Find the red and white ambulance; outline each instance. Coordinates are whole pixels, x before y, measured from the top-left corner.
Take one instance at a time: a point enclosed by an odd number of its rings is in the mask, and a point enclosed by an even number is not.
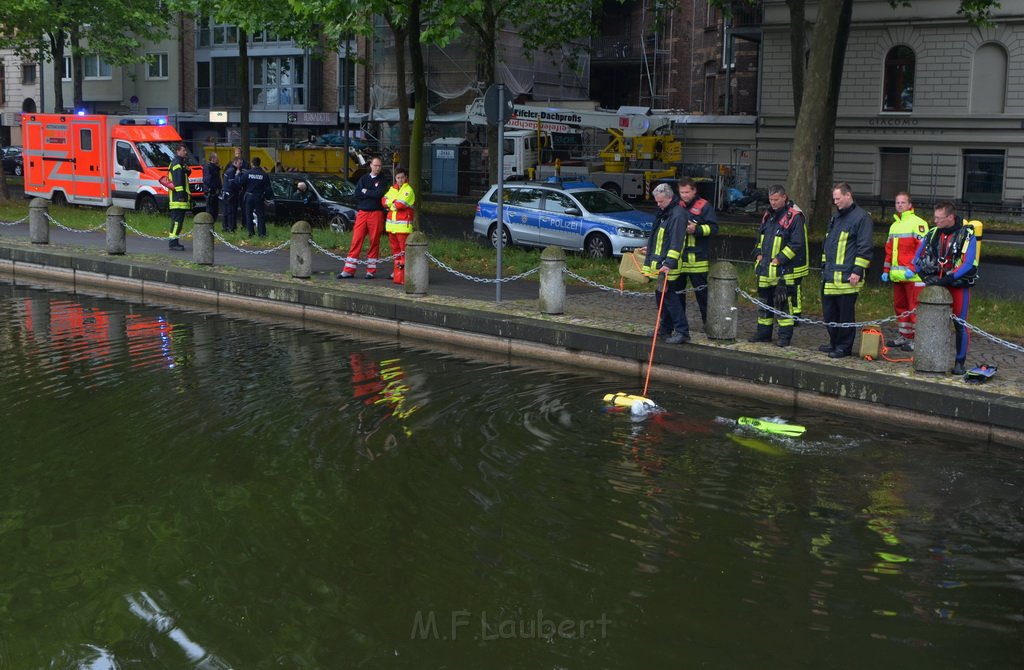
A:
[[[24,113],[22,117],[25,196],[46,198],[57,204],[74,204],[100,206],[116,205],[128,209],[155,212],[168,209],[168,191],[159,181],[167,176],[168,166],[175,157],[174,147],[182,141],[177,131],[167,123],[166,117]],[[192,165],[188,177],[193,209],[205,208],[202,166]]]

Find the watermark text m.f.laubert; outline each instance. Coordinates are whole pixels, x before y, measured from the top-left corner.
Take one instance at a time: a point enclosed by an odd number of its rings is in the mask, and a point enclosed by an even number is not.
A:
[[[598,619],[550,618],[545,616],[543,610],[538,609],[533,616],[524,616],[520,611],[511,616],[499,616],[483,611],[478,614],[466,609],[440,613],[430,610],[419,610],[414,613],[410,638],[418,640],[444,640],[453,641],[461,638],[479,640],[520,639],[585,639],[589,638],[606,639],[611,621],[603,612]]]

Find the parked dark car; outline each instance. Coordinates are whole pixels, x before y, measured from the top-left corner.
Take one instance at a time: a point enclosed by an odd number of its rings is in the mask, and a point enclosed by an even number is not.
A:
[[[354,225],[356,215],[354,194],[356,189],[353,184],[339,176],[301,173],[279,172],[269,174],[274,198],[273,205],[267,209],[270,221],[290,225],[304,219],[314,226],[327,227],[339,232],[351,230]],[[300,183],[306,183],[306,193],[300,190]]]
[[[19,147],[7,147],[0,150],[2,153],[2,168],[5,173],[19,176],[23,176],[23,162],[22,149]]]

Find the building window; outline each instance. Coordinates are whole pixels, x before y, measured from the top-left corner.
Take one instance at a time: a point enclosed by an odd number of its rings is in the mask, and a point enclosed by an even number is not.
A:
[[[211,29],[212,35],[212,45],[236,45],[238,42],[238,30],[237,26],[231,25],[213,25]]]
[[[271,109],[280,109],[285,108],[306,109],[306,89],[305,62],[303,56],[293,57],[285,56],[283,57],[264,57],[251,59],[252,69],[252,79],[251,103],[254,108]]]
[[[212,91],[212,102],[211,107],[220,109],[227,108],[239,108],[241,104],[241,93],[239,85],[239,61],[238,57],[212,58],[212,79],[210,83]]]
[[[1003,114],[1005,110],[1005,103],[1007,83],[1007,65],[1008,59],[1006,50],[1000,45],[995,43],[987,43],[979,47],[974,57],[973,69],[971,83],[971,113]]]
[[[910,169],[910,149],[901,147],[883,147],[879,149],[880,167],[880,184],[879,195],[884,200],[893,200],[897,193],[908,190]]]
[[[88,54],[83,57],[84,80],[93,80],[100,79],[104,80],[112,78],[112,66],[106,62],[97,54]]]
[[[916,59],[913,50],[906,46],[900,45],[890,49],[885,58],[884,73],[883,105],[882,110],[888,112],[910,112],[913,108],[913,101],[915,66]]]
[[[209,61],[199,61],[197,64],[196,78],[197,86],[197,107],[201,109],[206,109],[211,108],[211,70]]]
[[[72,81],[72,60],[71,56],[63,56],[62,77],[62,81]]]
[[[1005,159],[1005,152],[1001,150],[969,150],[965,149],[963,153],[964,163],[964,178],[963,201],[974,203],[1001,203],[1003,199],[1003,190]]]
[[[36,71],[37,65],[34,63],[24,63],[22,66],[22,85],[32,85],[36,83]]]
[[[709,28],[717,27],[719,17],[717,8],[708,0],[706,3],[705,22],[705,26]]]
[[[340,108],[354,105],[356,100],[355,64],[354,60],[343,57],[339,57],[338,104]]]
[[[168,78],[168,53],[147,53],[147,74],[146,78],[149,80],[160,80]]]

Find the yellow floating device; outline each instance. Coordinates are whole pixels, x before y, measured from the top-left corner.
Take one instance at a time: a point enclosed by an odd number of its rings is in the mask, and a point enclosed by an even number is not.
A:
[[[637,402],[654,404],[651,400],[642,396],[627,394],[623,392],[617,392],[619,393],[607,394],[604,397],[604,401],[609,404],[618,406],[631,407]]]
[[[747,427],[770,434],[791,437],[799,437],[807,430],[804,426],[766,421],[754,418],[746,417],[740,417],[737,421],[739,425]]]

